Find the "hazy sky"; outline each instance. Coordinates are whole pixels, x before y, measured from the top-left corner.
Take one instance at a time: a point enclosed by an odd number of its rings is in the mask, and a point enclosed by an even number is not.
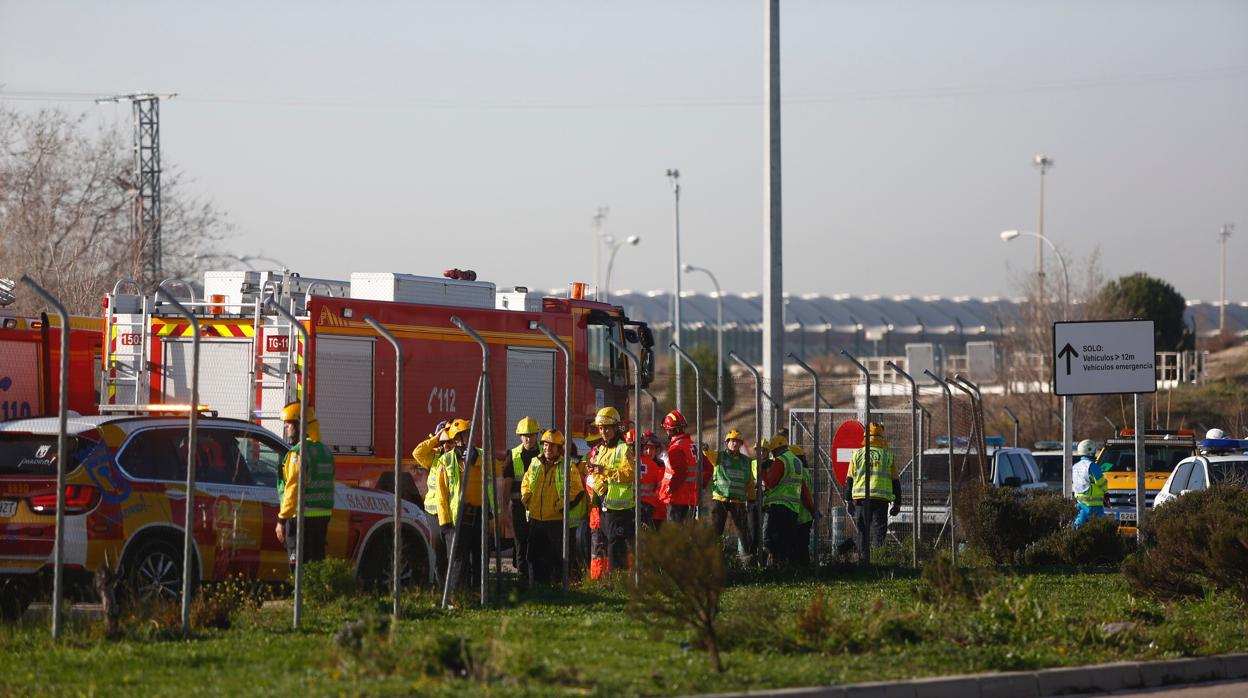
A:
[[[229,245],[236,254],[270,254],[308,276],[346,277],[351,271],[399,271],[434,275],[457,265],[503,285],[551,287],[593,277],[592,213],[609,205],[608,231],[642,236],[641,246],[619,252],[615,288],[671,288],[673,281],[672,197],[665,169],[681,169],[684,260],[715,269],[727,291],[759,290],[762,278],[762,172],[763,0],[356,2],[0,2],[0,85],[12,96],[40,92],[106,94],[140,90],[180,93],[161,107],[163,159],[194,178],[193,191],[226,210],[240,233]],[[1046,182],[1046,233],[1066,254],[1073,275],[1098,246],[1110,275],[1143,270],[1168,280],[1189,298],[1217,299],[1217,232],[1224,221],[1240,223],[1230,246],[1232,299],[1247,298],[1248,215],[1248,1],[901,2],[782,1],[785,281],[791,293],[1013,295],[1016,276],[1033,271],[1035,240],[1001,243],[999,230],[1037,226],[1039,176],[1031,157],[1041,151],[1057,161]],[[129,129],[130,107],[71,101],[9,101],[20,110],[58,105]],[[685,288],[706,289],[705,279],[692,278]]]

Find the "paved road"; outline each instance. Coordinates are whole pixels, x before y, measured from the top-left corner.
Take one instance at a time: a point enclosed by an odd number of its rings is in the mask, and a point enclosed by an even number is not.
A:
[[[1077,694],[1081,696],[1161,696],[1167,698],[1241,698],[1248,695],[1248,681],[1241,680],[1204,683],[1182,686],[1104,693]]]

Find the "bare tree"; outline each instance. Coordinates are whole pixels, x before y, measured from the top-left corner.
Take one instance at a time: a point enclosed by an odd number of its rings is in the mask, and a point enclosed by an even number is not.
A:
[[[122,277],[142,279],[144,245],[131,218],[136,201],[131,148],[122,132],[104,129],[88,134],[84,118],[53,109],[29,115],[0,108],[0,278],[29,274],[62,300],[72,313],[96,313],[100,298]],[[162,242],[169,275],[193,273],[196,254],[207,253],[231,231],[225,216],[211,204],[194,200],[181,191],[179,174],[174,169],[165,178],[162,195],[164,217]],[[36,312],[41,306],[36,298],[22,293],[15,307],[19,312]]]

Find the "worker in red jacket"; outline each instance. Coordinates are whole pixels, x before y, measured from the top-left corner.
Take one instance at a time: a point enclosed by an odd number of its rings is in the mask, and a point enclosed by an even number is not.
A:
[[[660,464],[659,454],[662,448],[660,438],[651,431],[645,431],[639,444],[642,451],[641,459],[642,471],[640,475],[641,488],[640,493],[643,513],[642,526],[652,526],[656,531],[667,518],[667,507],[660,499],[658,493],[665,474],[665,469]]]
[[[659,490],[659,498],[667,507],[667,519],[675,523],[685,520],[689,515],[691,509],[697,505],[700,493],[698,461],[690,435],[684,433],[688,423],[680,412],[673,410],[666,415],[662,423],[669,439],[664,477]],[[703,481],[708,481],[712,470],[710,467],[702,467]]]

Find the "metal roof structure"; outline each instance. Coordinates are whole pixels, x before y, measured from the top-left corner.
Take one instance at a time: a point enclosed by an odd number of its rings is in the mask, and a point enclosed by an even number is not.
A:
[[[849,295],[785,294],[786,330],[848,334],[863,332],[868,335],[890,334],[920,336],[1003,336],[1018,318],[1024,298],[975,297]],[[622,306],[629,317],[646,322],[658,330],[670,329],[672,294],[668,291],[625,291],[611,294],[610,302]],[[724,294],[725,330],[761,331],[762,314],[760,293]],[[714,329],[716,322],[716,297],[714,293],[684,292],[682,314],[686,329]],[[1194,323],[1200,336],[1214,336],[1218,333],[1219,303],[1192,300],[1187,303],[1185,322],[1190,326]],[[1227,331],[1238,337],[1248,337],[1248,302],[1227,302]],[[551,295],[563,295],[565,290],[559,289]]]

